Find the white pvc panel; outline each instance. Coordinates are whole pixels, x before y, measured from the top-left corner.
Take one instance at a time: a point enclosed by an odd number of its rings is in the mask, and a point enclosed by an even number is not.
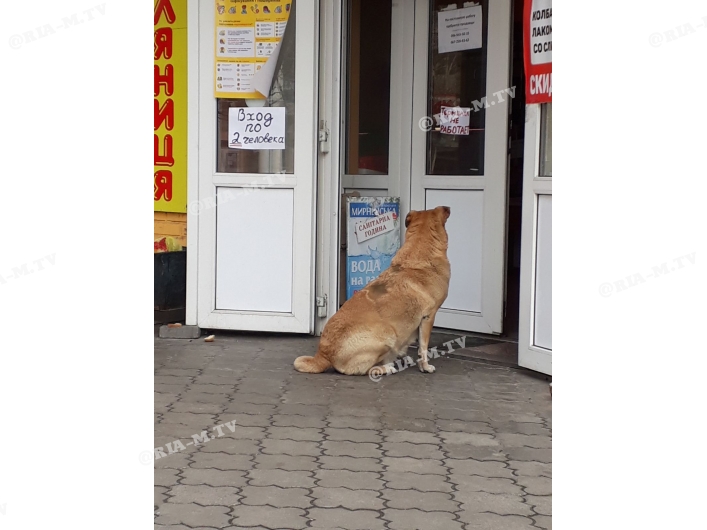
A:
[[[359,191],[361,197],[385,197],[389,196],[386,189],[373,189],[351,188],[346,188],[343,192],[348,193],[355,191]],[[386,176],[382,178],[387,178]]]
[[[552,350],[552,195],[538,195],[537,231],[536,256],[535,287],[534,345]]]
[[[451,266],[451,277],[448,297],[441,308],[477,312],[481,312],[482,258],[483,210],[483,191],[463,190],[437,190],[427,189],[426,194],[426,208],[430,209],[440,206],[450,206],[451,214],[446,225],[449,241],[448,256]]]
[[[218,187],[217,191],[216,264],[216,309],[223,309],[243,311],[292,312],[293,246],[293,221],[294,189],[262,189],[244,194],[233,189]]]

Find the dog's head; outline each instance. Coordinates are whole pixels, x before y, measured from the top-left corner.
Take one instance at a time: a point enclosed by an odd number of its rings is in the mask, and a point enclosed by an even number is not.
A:
[[[450,216],[452,210],[447,206],[439,206],[433,209],[421,211],[410,211],[406,217],[405,222],[405,227],[409,229],[411,225],[415,226],[419,225],[420,226],[440,227],[444,228],[447,220]]]
[[[406,232],[406,241],[411,241],[421,237],[430,242],[437,241],[446,249],[448,241],[448,235],[445,226],[451,211],[449,207],[445,206],[440,206],[431,210],[419,211],[412,211],[407,215],[405,220]]]

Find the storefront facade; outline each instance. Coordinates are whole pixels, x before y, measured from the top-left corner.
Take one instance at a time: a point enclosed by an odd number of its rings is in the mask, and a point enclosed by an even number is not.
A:
[[[551,121],[551,113],[539,104],[517,105],[524,93],[517,64],[519,2],[504,0],[452,3],[433,0],[354,0],[226,2],[188,0],[188,186],[187,323],[205,328],[317,334],[345,300],[346,195],[400,198],[400,220],[410,211],[450,205],[452,213],[447,226],[452,277],[448,298],[436,318],[436,327],[494,335],[507,334],[515,325],[519,346],[519,363],[550,374],[551,294],[548,228],[551,222],[551,141],[544,124]],[[362,261],[375,277],[378,249],[368,247],[371,258]],[[525,133],[525,149],[517,146]],[[539,160],[549,153],[550,165]]]

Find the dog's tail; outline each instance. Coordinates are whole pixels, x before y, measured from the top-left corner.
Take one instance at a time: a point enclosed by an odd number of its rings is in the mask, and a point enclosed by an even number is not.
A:
[[[332,364],[323,356],[318,354],[313,357],[311,356],[301,356],[295,359],[294,366],[297,371],[307,373],[321,373],[332,367]]]

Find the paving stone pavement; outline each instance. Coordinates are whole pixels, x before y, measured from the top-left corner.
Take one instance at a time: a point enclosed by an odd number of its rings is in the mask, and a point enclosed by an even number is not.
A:
[[[318,337],[253,334],[217,334],[216,341],[155,339],[155,444],[165,455],[155,459],[155,526],[156,530],[199,529],[355,529],[446,530],[451,529],[516,530],[551,528],[551,400],[547,381],[526,371],[486,363],[447,358],[437,358],[435,374],[423,374],[413,367],[375,382],[366,377],[344,376],[336,373],[300,374],[291,365],[297,356],[315,354]],[[205,430],[211,440],[200,438]]]

